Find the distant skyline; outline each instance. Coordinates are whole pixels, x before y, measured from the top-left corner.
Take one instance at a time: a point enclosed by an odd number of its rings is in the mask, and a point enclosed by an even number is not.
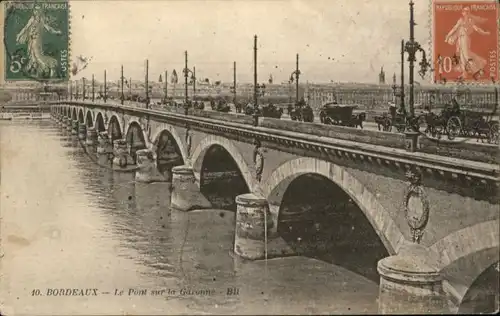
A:
[[[189,54],[189,69],[196,67],[197,77],[232,82],[232,62],[237,61],[237,80],[243,82],[253,82],[253,36],[258,35],[258,72],[259,82],[266,82],[271,74],[276,83],[287,81],[295,67],[295,57],[298,52],[300,57],[301,82],[317,82],[344,81],[376,83],[382,65],[386,72],[386,81],[391,81],[395,71],[399,78],[400,40],[409,36],[409,6],[407,0],[348,0],[324,1],[320,0],[220,1],[131,0],[127,1],[71,1],[72,25],[72,57],[80,56],[93,57],[87,68],[73,78],[91,77],[92,73],[102,80],[103,70],[107,68],[108,80],[119,80],[120,66],[124,64],[125,77],[135,80],[144,79],[145,60],[149,59],[151,80],[157,81],[160,74],[167,70],[170,75],[175,68],[181,81],[185,49]],[[429,30],[429,0],[415,0],[416,39],[428,50]]]

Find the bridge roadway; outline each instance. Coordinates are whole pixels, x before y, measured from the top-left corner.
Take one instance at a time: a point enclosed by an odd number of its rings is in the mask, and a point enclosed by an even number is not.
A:
[[[293,253],[281,229],[284,215],[293,213],[294,196],[305,192],[314,193],[331,184],[357,206],[371,228],[387,253],[386,258],[374,258],[380,277],[379,312],[457,312],[482,285],[477,283],[499,260],[499,185],[498,146],[465,143],[445,144],[410,135],[266,118],[260,118],[258,126],[253,126],[253,118],[243,115],[190,109],[187,117],[179,107],[160,110],[91,102],[62,101],[50,103],[53,118],[91,146],[96,143],[96,132],[107,132],[114,147],[116,169],[136,166],[136,181],[172,181],[171,205],[179,211],[209,208],[216,202],[207,199],[204,193],[216,177],[210,175],[222,171],[240,178],[243,184],[231,199],[237,203],[237,217],[234,252],[244,258],[253,260]],[[175,167],[160,174],[157,157],[164,157],[165,142],[173,144],[182,161]],[[330,208],[341,202],[341,195],[329,193],[319,199],[316,194],[306,197],[300,202],[311,208]],[[99,138],[97,153],[107,157],[109,144],[105,138]],[[349,243],[355,244],[358,235],[336,228]],[[498,308],[498,285],[497,290],[486,294],[493,297],[494,308]],[[338,221],[354,228],[355,221],[338,217]],[[221,152],[231,158],[220,166]],[[309,186],[303,183],[318,180]],[[317,176],[305,181],[307,175]],[[337,225],[334,221],[321,224]],[[300,190],[290,194],[299,185]],[[366,226],[359,231],[368,232]]]
[[[479,145],[488,143],[484,141],[480,141],[476,138],[472,138],[456,137],[453,142],[477,143]],[[364,121],[363,124],[363,129],[375,131],[379,131],[378,124],[373,121]],[[141,108],[145,108],[143,103],[129,101],[125,101],[124,105],[129,106]],[[165,107],[161,105],[153,104],[149,108],[160,111],[165,111]],[[283,115],[282,115],[281,119],[291,121],[291,117],[284,111]],[[320,123],[319,116],[315,112],[314,123]],[[231,113],[236,113],[234,105],[230,103],[231,109]],[[213,111],[207,103],[204,110],[207,111]],[[121,105],[121,103],[112,101],[113,102],[106,102],[109,104]],[[427,128],[425,123],[421,125],[422,130],[423,129]],[[395,131],[394,127],[391,131]]]
[[[38,109],[38,106],[33,106],[35,105],[28,106],[20,102],[12,102],[11,106],[8,104],[2,107],[2,110],[6,111],[13,110],[19,110],[28,108],[32,110]],[[472,138],[456,137],[453,142],[468,143],[475,143],[479,145],[488,143],[485,141],[480,141],[476,138]],[[363,124],[363,129],[375,131],[379,130],[378,124],[372,121],[364,121]],[[129,101],[125,101],[123,105],[140,108],[145,108],[144,103]],[[152,104],[149,108],[160,111],[165,111],[165,107],[156,104]],[[281,119],[291,121],[291,117],[287,114],[283,113]],[[107,104],[112,104],[120,106],[121,102],[112,100],[107,102]],[[320,123],[319,117],[316,112],[314,119],[314,123]],[[205,107],[205,111],[213,111],[207,103]],[[236,113],[234,105],[230,104],[232,113]],[[426,124],[422,124],[421,126],[422,130],[426,128]],[[33,101],[28,100],[23,102],[29,104]],[[93,102],[102,103],[104,102],[98,100]],[[391,131],[395,131],[394,126]],[[446,139],[441,140],[446,142]],[[154,101],[160,101],[159,99]]]

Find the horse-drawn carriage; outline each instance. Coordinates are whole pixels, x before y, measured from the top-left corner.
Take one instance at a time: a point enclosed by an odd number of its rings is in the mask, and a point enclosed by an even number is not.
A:
[[[296,121],[313,122],[314,120],[314,114],[312,108],[308,105],[304,105],[306,106],[296,107],[297,108],[291,110],[289,114],[292,120]]]
[[[391,131],[393,125],[397,131],[401,133],[405,131],[406,124],[405,113],[397,109],[395,104],[391,103],[389,105],[389,112],[384,113],[381,115],[375,116],[374,119],[375,123],[377,123],[379,129],[387,132]]]
[[[456,100],[452,99],[452,105],[444,108],[438,115],[431,112],[425,113],[425,121],[427,125],[425,132],[440,139],[442,135],[447,135],[448,139],[452,140],[458,137],[476,137],[483,140],[483,135],[489,143],[499,144],[499,124],[498,119],[494,119],[498,104],[495,102],[494,110],[490,113],[480,110],[462,109]]]
[[[366,117],[366,112],[361,112],[356,114],[352,112],[358,107],[355,105],[340,105],[335,102],[331,103],[328,103],[323,106],[320,111],[320,119],[321,123],[325,124],[338,125],[350,127],[355,127],[359,126],[363,128],[362,124]]]
[[[283,113],[283,109],[279,108],[272,104],[271,104],[260,106],[258,110],[258,115],[265,117],[275,118],[280,119]],[[254,115],[255,111],[253,104],[248,104],[245,108],[245,114],[248,115]]]
[[[213,111],[225,112],[226,113],[231,111],[231,109],[229,105],[224,99],[215,100],[211,99],[213,100],[210,100],[210,104]]]
[[[283,108],[276,107],[274,104],[269,104],[266,106],[262,106],[262,111],[261,109],[262,116],[267,117],[275,118],[280,119],[283,113]]]

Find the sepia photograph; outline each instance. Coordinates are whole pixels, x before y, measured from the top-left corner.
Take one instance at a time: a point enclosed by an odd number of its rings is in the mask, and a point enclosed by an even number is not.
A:
[[[495,314],[500,311],[500,157],[499,124],[500,1],[493,0],[0,0],[2,48],[0,52],[0,315],[210,315]]]

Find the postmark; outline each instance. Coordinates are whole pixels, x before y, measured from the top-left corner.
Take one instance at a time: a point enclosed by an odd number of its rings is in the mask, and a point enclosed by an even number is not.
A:
[[[496,0],[467,1],[453,0],[432,0],[432,37],[433,59],[435,63],[433,75],[435,82],[486,83],[499,80],[499,6]]]
[[[11,81],[29,80],[54,81],[68,80],[69,74],[69,5],[67,0],[39,0],[35,1],[5,1],[4,40],[5,65],[4,75],[5,79]]]

